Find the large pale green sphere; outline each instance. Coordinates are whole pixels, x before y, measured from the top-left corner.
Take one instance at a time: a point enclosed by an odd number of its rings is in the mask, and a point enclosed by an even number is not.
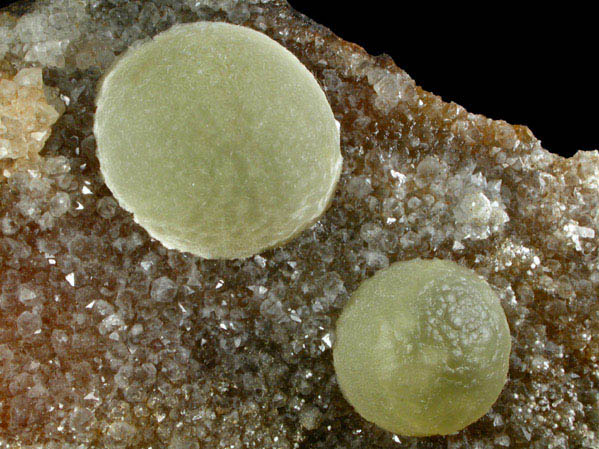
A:
[[[488,283],[471,270],[449,261],[417,259],[393,264],[362,283],[349,301],[337,323],[337,337],[334,349],[334,364],[339,385],[345,397],[364,418],[391,432],[408,436],[442,435],[456,432],[483,416],[496,400],[506,381],[511,343],[508,324],[500,302]]]
[[[128,50],[115,64],[103,80],[98,93],[94,129],[101,168],[106,183],[122,206],[134,214],[135,220],[164,245],[208,258],[244,258],[289,240],[316,221],[328,206],[334,193],[342,165],[338,126],[324,93],[311,73],[292,53],[266,35],[247,28],[223,23],[200,23],[176,26],[149,41]]]

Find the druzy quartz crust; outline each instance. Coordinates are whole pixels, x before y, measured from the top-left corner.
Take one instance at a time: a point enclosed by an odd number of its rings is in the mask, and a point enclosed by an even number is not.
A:
[[[425,448],[596,448],[598,444],[598,308],[599,154],[582,151],[568,160],[546,151],[529,129],[475,115],[422,89],[387,57],[373,57],[304,17],[279,0],[214,0],[118,1],[48,0],[22,3],[0,13],[0,70],[11,80],[22,68],[41,67],[44,93],[57,93],[44,101],[59,113],[40,156],[0,182],[0,448],[272,448],[276,449]],[[200,21],[222,21],[250,27],[271,37],[300,59],[322,87],[341,130],[342,174],[330,208],[315,224],[287,244],[245,260],[214,261],[167,249],[148,235],[116,201],[101,176],[93,127],[96,87],[115,59],[133,44],[143,42],[174,25]],[[359,284],[390,264],[415,258],[452,260],[484,277],[498,295],[513,335],[508,380],[496,403],[484,417],[455,434],[433,437],[401,437],[360,418],[343,396],[334,372],[332,353],[337,318]]]

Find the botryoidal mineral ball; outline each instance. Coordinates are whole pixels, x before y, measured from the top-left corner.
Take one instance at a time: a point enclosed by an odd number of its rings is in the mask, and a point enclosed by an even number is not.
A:
[[[176,26],[158,35],[152,40],[131,48],[118,60],[104,78],[98,93],[94,129],[101,168],[106,183],[122,207],[133,213],[136,221],[165,246],[209,258],[242,258],[284,243],[315,222],[328,206],[334,193],[342,165],[338,126],[324,93],[311,73],[292,53],[266,35],[244,27],[222,23],[201,22]]]
[[[458,431],[482,417],[497,399],[506,381],[511,343],[508,324],[499,300],[487,282],[471,270],[449,261],[417,259],[393,264],[362,283],[344,309],[337,323],[337,333],[333,357],[338,382],[346,399],[364,418],[393,433],[409,436],[444,435]]]

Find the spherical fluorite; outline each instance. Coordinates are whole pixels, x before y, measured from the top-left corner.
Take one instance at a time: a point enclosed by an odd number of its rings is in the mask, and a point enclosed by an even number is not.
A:
[[[345,397],[364,418],[391,432],[403,435],[421,436],[453,433],[482,417],[496,400],[506,381],[511,343],[508,324],[500,302],[488,283],[471,270],[449,261],[417,259],[393,264],[362,283],[349,301],[337,323],[337,338],[334,349],[334,364],[339,384]]]
[[[236,258],[249,256],[289,240],[317,220],[329,204],[339,177],[342,163],[338,127],[324,93],[313,76],[299,60],[282,46],[265,35],[247,28],[228,24],[202,22],[174,27],[151,40],[128,50],[105,76],[98,94],[94,129],[102,172],[108,186],[123,207],[133,213],[136,221],[166,246],[209,258]]]

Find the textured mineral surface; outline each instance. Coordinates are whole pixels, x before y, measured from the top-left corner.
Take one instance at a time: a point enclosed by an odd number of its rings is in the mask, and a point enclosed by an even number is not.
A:
[[[158,1],[42,0],[18,4],[0,13],[0,70],[8,80],[25,68],[42,68],[44,86],[56,93],[52,107],[61,113],[38,160],[0,180],[0,448],[299,448],[597,448],[599,444],[598,290],[599,286],[599,153],[583,151],[566,160],[546,151],[528,129],[474,115],[423,90],[387,57],[373,57],[299,14],[281,0],[164,0]],[[96,85],[115,57],[136,41],[147,39],[175,23],[217,19],[260,29],[294,53],[318,78],[340,124],[344,164],[337,195],[324,218],[285,247],[240,261],[208,261],[163,248],[119,208],[100,176],[92,128]],[[336,317],[358,284],[389,263],[416,257],[451,259],[478,272],[496,289],[508,318],[513,341],[508,382],[493,409],[479,421],[453,436],[430,438],[404,438],[388,433],[361,419],[341,395],[334,375],[331,352]]]

